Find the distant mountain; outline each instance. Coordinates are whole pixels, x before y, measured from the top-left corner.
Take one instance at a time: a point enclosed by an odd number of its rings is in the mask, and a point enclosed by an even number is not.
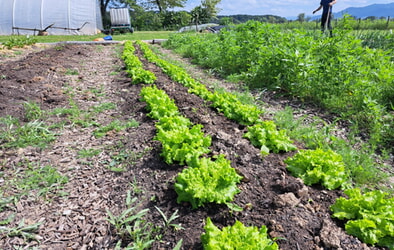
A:
[[[374,4],[363,7],[350,7],[341,11],[334,13],[334,17],[337,18],[341,18],[344,14],[348,14],[357,18],[361,18],[364,19],[364,18],[373,16],[378,18],[382,17],[386,17],[391,16],[389,17],[394,18],[394,1],[393,3],[385,4]]]

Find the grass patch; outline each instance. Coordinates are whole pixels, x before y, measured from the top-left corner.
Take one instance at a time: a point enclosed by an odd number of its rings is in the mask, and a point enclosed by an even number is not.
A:
[[[119,120],[115,120],[111,122],[108,125],[102,126],[95,130],[93,133],[96,138],[100,138],[106,135],[111,131],[118,132],[119,132],[122,130],[129,128],[138,127],[139,125],[139,123],[137,121],[133,120],[127,121],[126,123],[122,122]]]
[[[34,193],[38,196],[48,196],[49,193],[56,194],[63,189],[63,185],[68,182],[68,177],[64,176],[58,172],[56,168],[50,165],[42,166],[38,163],[25,161],[19,164],[15,167],[8,179],[7,185],[2,187],[0,191],[8,194],[13,192],[14,199],[18,199],[23,196],[32,196]],[[0,198],[5,200],[5,197]]]
[[[174,33],[174,31],[137,31],[133,33],[112,35],[114,41],[137,40],[144,40],[163,39],[167,39],[171,33]],[[108,35],[102,34],[97,34],[95,35],[60,35],[38,36],[34,36],[34,41],[38,43],[54,43],[66,41],[92,41],[97,38],[102,38]],[[5,43],[8,41],[13,41],[12,44],[20,44],[14,41],[25,40],[25,36],[19,36],[13,35],[11,36],[0,36],[0,43]]]
[[[41,148],[47,147],[49,143],[53,142],[56,138],[55,133],[51,131],[48,125],[41,121],[36,120],[23,124],[16,118],[8,116],[9,117],[0,117],[0,141],[3,147],[9,148],[13,147],[18,148],[24,148],[28,146],[33,146]]]

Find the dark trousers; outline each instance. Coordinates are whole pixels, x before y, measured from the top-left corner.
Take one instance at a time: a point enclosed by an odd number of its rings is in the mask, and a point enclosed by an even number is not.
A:
[[[326,12],[328,13],[323,13],[321,19],[321,30],[323,31],[325,30],[326,24],[327,22],[327,29],[332,30],[331,21],[331,12]]]

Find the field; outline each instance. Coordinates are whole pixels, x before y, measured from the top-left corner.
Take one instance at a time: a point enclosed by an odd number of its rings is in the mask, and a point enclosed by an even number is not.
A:
[[[140,46],[136,45],[135,53],[146,70],[153,72],[156,77],[154,84],[172,99],[182,114],[194,124],[201,124],[203,133],[212,137],[210,152],[204,155],[215,158],[223,154],[242,178],[233,201],[234,207],[224,204],[208,203],[194,209],[189,202],[177,202],[178,195],[174,187],[178,176],[186,167],[178,162],[167,164],[162,156],[162,145],[156,138],[157,120],[150,117],[147,103],[141,97],[141,90],[148,85],[131,81],[129,69],[122,59],[123,44],[95,45],[83,45],[61,44],[18,49],[18,55],[2,57],[0,63],[0,94],[1,140],[3,145],[0,149],[0,219],[0,247],[6,249],[17,247],[48,249],[113,249],[128,246],[132,249],[143,249],[144,244],[152,249],[190,249],[202,249],[201,237],[208,217],[220,228],[233,225],[237,220],[248,226],[268,226],[268,237],[275,240],[281,249],[384,249],[363,243],[355,237],[345,233],[343,221],[332,218],[330,207],[344,193],[340,189],[329,190],[318,184],[306,186],[302,180],[291,176],[284,160],[295,155],[295,151],[271,153],[263,157],[261,150],[244,137],[249,126],[229,119],[199,96],[189,93],[188,88],[171,78],[159,67],[145,58]],[[304,104],[297,100],[276,96],[274,92],[267,92],[259,96],[259,101],[264,102],[264,108],[275,111],[290,106],[295,108],[294,116],[322,117],[327,121],[335,119],[318,108]],[[187,68],[191,75],[210,88],[241,91],[238,86],[207,74],[203,69],[191,66],[188,60],[180,58],[159,46],[154,46],[155,50]],[[273,111],[262,114],[264,120],[272,119]],[[295,141],[298,150],[306,147],[303,143]],[[337,131],[348,131],[346,125]]]

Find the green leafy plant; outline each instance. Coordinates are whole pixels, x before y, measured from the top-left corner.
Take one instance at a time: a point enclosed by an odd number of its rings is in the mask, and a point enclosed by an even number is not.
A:
[[[262,155],[266,155],[270,153],[270,150],[275,153],[292,151],[297,149],[297,148],[290,139],[287,135],[285,130],[277,130],[275,123],[272,121],[263,121],[255,125],[248,127],[248,132],[244,134],[244,137],[249,139],[255,147],[260,147]]]
[[[213,224],[209,216],[206,220],[206,224],[204,227],[205,232],[201,236],[201,240],[203,244],[203,248],[208,250],[209,249],[254,249],[275,250],[279,249],[278,245],[268,237],[267,228],[263,225],[259,230],[256,226],[247,227],[237,220],[233,226],[229,226],[225,227],[221,230]]]
[[[175,104],[173,100],[169,98],[167,94],[162,90],[158,89],[155,85],[151,87],[145,87],[141,90],[140,94],[143,102],[144,100],[147,104],[147,109],[150,111],[149,116],[154,119],[160,119],[163,117],[168,117],[172,116],[179,115],[178,107]]]
[[[29,146],[35,146],[43,148],[47,147],[49,143],[50,143],[56,139],[55,135],[45,123],[41,121],[36,120],[23,124],[18,121],[18,119],[11,117],[1,117],[0,120],[0,129],[0,141],[2,146],[10,148],[11,147],[18,147],[23,148]]]
[[[26,240],[38,240],[39,238],[35,233],[39,228],[42,223],[42,222],[35,223],[30,225],[25,225],[25,221],[23,218],[18,224],[16,227],[10,227],[0,226],[0,234],[3,235],[10,237],[21,237],[25,239]]]
[[[150,71],[145,70],[144,71],[142,62],[139,59],[134,53],[135,49],[132,42],[130,41],[126,41],[124,45],[124,50],[122,56],[123,59],[125,63],[127,69],[126,70],[129,75],[132,79],[132,83],[135,84],[141,83],[152,84],[156,80],[156,76]]]
[[[163,219],[163,224],[164,228],[167,228],[172,227],[176,230],[178,230],[185,229],[179,224],[174,224],[173,221],[177,219],[179,217],[178,212],[178,210],[177,210],[168,218],[161,209],[155,206],[156,210],[159,212]]]
[[[138,209],[137,197],[132,198],[129,190],[126,197],[126,205],[127,209],[123,211],[120,215],[114,215],[111,211],[107,210],[108,217],[107,219],[110,224],[114,227],[116,233],[121,239],[119,244],[122,244],[124,242],[128,242],[130,243],[126,246],[132,249],[145,249],[149,248],[154,241],[152,234],[153,234],[152,228],[150,224],[145,222],[144,218],[149,211],[149,209]]]
[[[394,250],[394,198],[389,198],[387,193],[377,190],[363,193],[358,189],[349,189],[344,192],[349,198],[340,197],[336,201],[330,208],[333,213],[332,217],[347,221],[345,225],[346,232],[357,237],[367,244],[376,245],[387,247]]]
[[[89,149],[82,149],[78,151],[78,154],[77,152],[79,158],[88,158],[99,155],[102,151],[101,149],[95,149],[91,148]]]
[[[260,116],[263,112],[258,108],[254,105],[247,105],[240,102],[236,95],[232,94],[233,93],[225,92],[221,93],[215,92],[209,100],[212,101],[212,106],[218,109],[218,111],[223,113],[227,118],[234,120],[244,125],[251,125],[255,123],[259,120]]]
[[[287,169],[296,177],[300,178],[308,185],[320,183],[325,187],[331,190],[341,187],[343,188],[347,186],[348,179],[342,157],[338,154],[331,150],[315,149],[317,150],[301,150],[292,157],[287,158],[284,162],[287,164]]]
[[[199,159],[195,157],[188,163],[189,167],[185,169],[176,177],[175,190],[178,194],[177,203],[186,202],[190,202],[193,209],[203,206],[206,203],[226,204],[232,201],[235,195],[240,192],[237,186],[242,177],[237,174],[234,168],[232,168],[229,160],[225,159],[224,155],[220,155],[214,160],[207,158],[203,158]]]
[[[211,136],[205,136],[202,130],[203,125],[197,124],[191,127],[189,120],[178,116],[173,117],[167,117],[163,118],[156,124],[157,132],[155,139],[161,142],[162,146],[162,151],[161,155],[165,158],[166,163],[171,164],[175,162],[184,165],[194,157],[199,157],[210,152],[209,146],[211,145]]]
[[[25,114],[25,119],[28,121],[38,120],[42,118],[45,112],[43,111],[37,103],[33,102],[25,102],[23,106],[24,106]]]
[[[34,37],[26,36],[15,36],[11,37],[6,41],[2,43],[3,46],[8,49],[11,49],[15,47],[18,48],[22,48],[27,45],[31,45],[36,43],[37,41]]]

